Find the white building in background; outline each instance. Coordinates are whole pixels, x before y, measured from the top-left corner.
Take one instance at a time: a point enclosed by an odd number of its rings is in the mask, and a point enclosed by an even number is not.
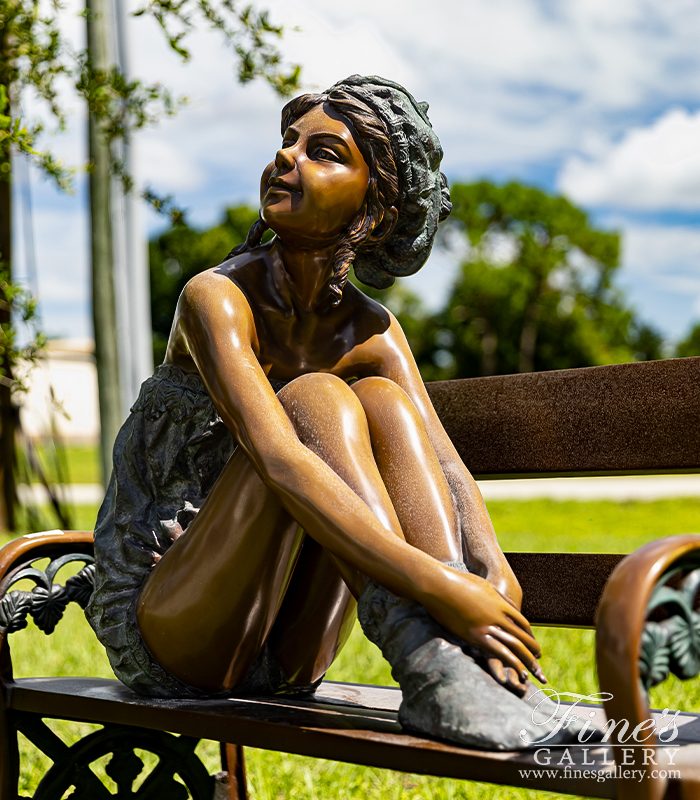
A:
[[[97,376],[94,358],[94,343],[92,339],[50,339],[43,355],[32,370],[28,378],[29,392],[22,400],[20,413],[22,429],[29,438],[39,438],[51,435],[53,424],[63,442],[78,444],[95,444],[99,442],[99,414]]]

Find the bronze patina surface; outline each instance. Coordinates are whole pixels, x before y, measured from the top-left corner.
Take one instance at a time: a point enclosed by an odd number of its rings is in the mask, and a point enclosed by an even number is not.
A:
[[[380,78],[352,76],[323,94],[298,97],[282,110],[282,146],[262,174],[260,216],[245,242],[222,263],[189,281],[178,303],[164,364],[146,384],[115,445],[114,474],[95,532],[96,581],[87,616],[105,644],[117,676],[140,693],[168,697],[311,692],[344,643],[365,588],[398,618],[412,618],[400,638],[371,602],[364,603],[363,627],[371,629],[397,674],[407,675],[428,662],[437,699],[447,685],[473,685],[470,710],[444,730],[431,724],[424,730],[468,745],[514,747],[532,712],[523,700],[528,670],[544,681],[537,659],[540,650],[520,609],[521,589],[497,542],[480,493],[435,412],[401,328],[391,313],[346,281],[352,262],[363,280],[380,287],[423,266],[440,221],[450,212],[449,191],[439,168],[442,151],[425,112],[404,88]],[[476,724],[497,729],[479,696],[491,693],[513,707],[511,743],[458,730]],[[420,731],[422,724],[404,708],[404,721]],[[264,229],[275,232],[271,243],[260,244]],[[458,647],[445,663],[447,647]]]

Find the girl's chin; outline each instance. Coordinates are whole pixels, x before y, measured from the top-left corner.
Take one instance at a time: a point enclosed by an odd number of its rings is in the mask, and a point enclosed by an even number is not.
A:
[[[263,220],[269,229],[276,235],[277,239],[292,248],[323,251],[330,247],[337,247],[342,238],[340,234],[334,237],[310,231],[305,227],[284,224],[287,220],[263,216]]]
[[[281,224],[285,224],[285,221],[294,225],[292,221],[300,216],[298,207],[294,200],[293,196],[288,195],[276,195],[272,197],[266,197],[264,202],[261,207],[261,215],[263,219],[269,227],[274,227],[276,220]]]
[[[279,239],[289,244],[297,244],[301,246],[324,248],[338,244],[344,235],[344,231],[335,231],[331,232],[318,230],[313,227],[313,219],[309,225],[309,220],[288,204],[266,202],[261,209],[261,217],[266,226],[277,235]]]
[[[275,202],[270,202],[266,201],[261,208],[261,217],[268,227],[277,233],[277,229],[293,231],[302,231],[309,228],[308,221],[290,198],[283,197]]]

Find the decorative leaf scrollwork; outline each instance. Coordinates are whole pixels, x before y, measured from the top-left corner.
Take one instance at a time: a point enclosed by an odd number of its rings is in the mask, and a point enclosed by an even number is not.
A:
[[[669,642],[671,669],[676,676],[685,680],[695,677],[700,671],[700,615],[691,612],[689,619],[678,617],[673,618],[673,624],[669,625],[670,631]]]
[[[645,625],[641,638],[640,671],[643,676],[643,680],[648,686],[660,683],[668,676],[670,669],[670,652],[667,646],[668,634],[665,628],[655,622],[650,622]]]
[[[16,591],[2,597],[0,601],[0,628],[4,629],[9,633],[15,632],[24,628],[28,625],[26,618],[32,607],[32,592]]]
[[[639,665],[641,681],[646,690],[666,679],[671,672],[682,680],[692,679],[700,672],[700,613],[693,610],[696,595],[700,586],[700,568],[690,572],[677,589],[667,585],[682,572],[675,568],[664,574],[653,590],[647,610],[647,617],[655,612],[663,612],[668,616],[659,622],[647,621],[642,632]]]
[[[64,587],[60,585],[52,584],[49,589],[38,585],[32,592],[32,599],[31,614],[37,627],[47,634],[51,634],[62,617],[69,600]]]
[[[66,592],[70,601],[77,602],[82,608],[86,607],[94,590],[95,578],[95,564],[88,564],[78,573],[67,580],[65,586]]]
[[[33,580],[36,585],[32,591],[17,590],[4,594],[0,600],[0,632],[13,633],[27,626],[27,616],[31,616],[38,628],[47,634],[52,633],[60,620],[69,602],[74,601],[83,607],[88,603],[94,586],[95,568],[92,557],[82,554],[71,554],[51,561],[44,572],[31,566],[19,571],[12,579],[9,586],[25,579]],[[56,574],[60,568],[71,561],[82,561],[87,564],[80,572],[68,579],[65,586],[53,582]]]

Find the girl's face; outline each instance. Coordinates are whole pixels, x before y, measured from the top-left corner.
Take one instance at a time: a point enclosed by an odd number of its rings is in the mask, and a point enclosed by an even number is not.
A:
[[[261,215],[266,224],[284,240],[291,240],[303,245],[320,246],[331,244],[340,238],[363,206],[370,179],[370,171],[354,139],[349,123],[325,104],[315,107],[287,129],[275,160],[264,171],[261,181]]]

